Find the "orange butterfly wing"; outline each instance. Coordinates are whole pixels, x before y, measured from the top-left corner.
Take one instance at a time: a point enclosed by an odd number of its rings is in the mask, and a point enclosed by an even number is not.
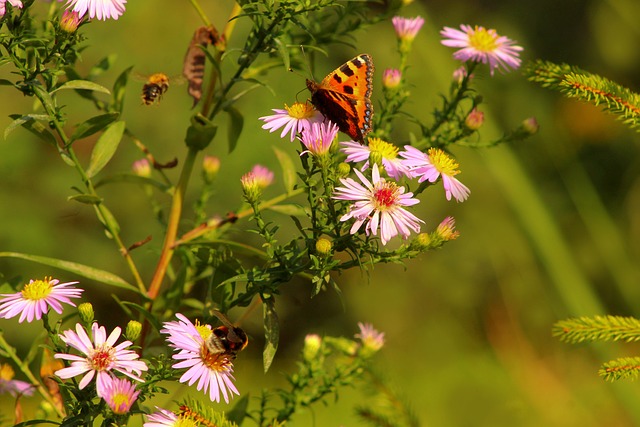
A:
[[[311,103],[327,118],[337,124],[340,130],[348,135],[354,140],[364,143],[364,138],[371,129],[371,121],[373,113],[373,109],[370,99],[372,88],[372,79],[374,68],[370,54],[360,54],[326,76],[319,84],[310,80],[305,81],[311,93]]]

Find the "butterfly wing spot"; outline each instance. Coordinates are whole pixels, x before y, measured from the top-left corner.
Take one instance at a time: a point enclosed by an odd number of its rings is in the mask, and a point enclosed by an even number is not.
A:
[[[371,129],[371,121],[373,110],[370,100],[372,89],[373,64],[369,55],[362,54],[345,63],[324,78],[320,84],[307,79],[306,84],[311,93],[311,102],[323,115],[338,125],[340,130],[349,135],[352,139],[364,142],[364,138]]]

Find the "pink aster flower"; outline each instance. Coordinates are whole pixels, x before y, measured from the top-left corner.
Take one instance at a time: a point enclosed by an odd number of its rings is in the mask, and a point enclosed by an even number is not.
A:
[[[381,163],[388,175],[395,180],[399,180],[403,175],[411,177],[409,169],[398,156],[398,148],[392,144],[377,138],[368,138],[369,145],[363,145],[354,141],[343,142],[339,143],[344,147],[340,150],[347,155],[346,162],[365,162],[360,171],[366,170],[369,166],[371,158],[376,163]]]
[[[254,175],[257,182],[260,187],[265,188],[270,185],[271,185],[274,179],[274,173],[266,167],[258,164],[255,164],[251,171]]]
[[[524,49],[522,47],[515,45],[516,42],[504,36],[499,36],[493,28],[488,30],[483,27],[479,26],[472,27],[468,25],[461,25],[462,31],[448,27],[444,27],[440,33],[443,38],[441,43],[447,47],[461,48],[453,54],[454,58],[463,61],[470,61],[488,63],[490,68],[491,75],[493,75],[494,71],[501,68],[505,71],[509,71],[509,68],[516,69],[520,66],[521,62],[518,53]]]
[[[47,313],[50,307],[61,315],[63,308],[61,303],[65,303],[75,307],[75,305],[69,298],[79,298],[83,290],[71,286],[78,283],[77,281],[64,283],[59,283],[59,280],[49,277],[45,277],[44,280],[32,280],[19,292],[12,294],[0,294],[0,318],[8,319],[16,316],[20,313],[19,323],[21,323],[26,319],[28,323],[35,319],[40,320],[43,314]]]
[[[385,181],[379,174],[378,165],[374,164],[372,171],[372,183],[360,171],[354,170],[362,184],[350,178],[340,179],[344,187],[337,187],[333,199],[352,201],[356,202],[349,208],[349,212],[341,217],[339,221],[346,221],[352,218],[356,220],[350,230],[350,234],[355,234],[366,221],[365,230],[367,235],[371,234],[377,235],[379,226],[381,243],[385,245],[393,237],[399,234],[404,238],[408,238],[412,229],[415,233],[420,231],[420,225],[423,221],[404,209],[404,206],[410,206],[420,203],[418,199],[412,198],[413,193],[404,193],[405,189],[392,182]]]
[[[123,378],[114,378],[107,376],[108,379],[105,388],[105,393],[103,397],[110,408],[114,413],[119,415],[128,413],[135,402],[140,392],[136,391],[135,384]]]
[[[181,420],[177,415],[170,411],[157,407],[156,408],[158,411],[153,414],[147,416],[148,421],[143,424],[143,427],[175,427],[179,425]]]
[[[373,352],[377,351],[384,346],[384,333],[378,331],[374,328],[372,324],[366,323],[358,322],[358,326],[360,330],[360,333],[355,335],[355,337],[361,340],[363,347]]]
[[[124,13],[127,0],[67,0],[67,8],[71,8],[71,10],[77,12],[80,18],[82,18],[88,13],[90,18],[97,17],[98,20],[105,20],[111,18],[116,20]]]
[[[14,375],[14,370],[9,364],[0,364],[0,394],[4,394],[7,393],[15,397],[23,395],[31,396],[35,390],[35,386],[23,381],[13,379]]]
[[[22,2],[19,0],[0,0],[0,17],[2,17],[6,12],[6,2],[9,2],[12,7],[17,8],[22,8],[23,6]]]
[[[459,202],[466,200],[470,192],[469,188],[453,177],[459,173],[458,164],[441,149],[430,148],[427,154],[411,146],[405,146],[406,151],[399,153],[405,159],[404,164],[410,167],[413,177],[417,177],[419,182],[429,181],[434,184],[441,176],[446,195],[447,200],[451,200],[452,195]]]
[[[126,348],[132,345],[132,341],[126,341],[114,346],[121,333],[121,328],[116,327],[111,334],[107,337],[105,328],[96,323],[92,324],[93,344],[82,325],[78,323],[75,331],[67,330],[58,336],[69,346],[74,348],[85,355],[80,356],[63,353],[55,354],[55,358],[71,361],[71,366],[59,370],[54,373],[62,379],[66,379],[85,374],[79,384],[80,389],[84,388],[96,377],[96,389],[98,397],[105,397],[106,389],[111,379],[111,371],[117,371],[135,380],[143,382],[140,376],[142,371],[148,371],[145,362],[138,360],[138,354]]]
[[[60,28],[64,31],[68,33],[72,33],[76,31],[82,20],[77,12],[73,11],[66,10],[63,14],[60,20]]]
[[[392,22],[397,35],[400,40],[412,41],[415,37],[423,25],[425,21],[422,17],[418,16],[414,18],[405,18],[398,16],[392,17]]]
[[[296,102],[290,107],[285,104],[285,109],[272,109],[277,114],[258,118],[266,123],[261,127],[272,132],[273,132],[283,127],[280,137],[283,138],[288,133],[290,133],[290,139],[292,143],[295,139],[296,135],[306,129],[310,128],[312,123],[322,122],[323,118],[321,114],[313,108],[313,106],[307,103],[302,103]]]
[[[175,369],[188,369],[181,377],[178,382],[186,383],[190,386],[197,382],[197,389],[209,394],[211,401],[220,402],[221,392],[226,404],[234,394],[240,395],[233,382],[233,358],[225,353],[211,351],[206,343],[207,338],[213,333],[210,325],[194,325],[190,320],[180,313],[176,313],[178,321],[164,322],[164,328],[160,332],[168,335],[167,339],[169,346],[178,351],[171,357],[179,362],[171,366]]]
[[[307,149],[300,154],[310,153],[317,156],[325,154],[329,151],[338,132],[338,126],[329,121],[318,123],[312,123],[310,128],[307,129],[302,132],[300,139],[303,144]]]

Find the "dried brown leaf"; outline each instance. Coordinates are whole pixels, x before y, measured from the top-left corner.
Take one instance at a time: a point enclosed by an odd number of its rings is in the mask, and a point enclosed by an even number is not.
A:
[[[183,76],[189,81],[188,92],[194,101],[193,106],[197,104],[202,96],[202,87],[205,69],[205,61],[206,57],[203,48],[205,48],[210,44],[218,44],[220,40],[220,36],[215,28],[211,26],[208,27],[204,26],[199,28],[195,31],[188,48],[183,64]]]

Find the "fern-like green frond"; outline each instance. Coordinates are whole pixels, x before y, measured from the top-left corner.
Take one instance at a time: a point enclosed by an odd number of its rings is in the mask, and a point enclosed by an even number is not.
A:
[[[640,340],[640,320],[631,317],[627,317],[607,315],[607,316],[584,317],[569,319],[557,322],[553,328],[553,335],[559,337],[562,341],[576,343],[587,341],[623,341],[630,342]]]
[[[545,87],[560,91],[568,97],[578,99],[601,107],[605,110],[615,115],[631,128],[640,127],[640,95],[604,77],[580,69],[580,68],[565,64],[556,64],[546,61],[538,60],[525,67],[524,72],[529,79],[540,84]]]
[[[224,413],[217,412],[207,404],[204,404],[196,400],[189,398],[187,398],[180,406],[178,415],[189,419],[195,422],[199,425],[207,427],[238,427],[237,424],[227,420]]]
[[[625,379],[636,380],[640,373],[640,357],[626,357],[610,361],[602,365],[601,369],[599,371],[599,375],[608,381],[615,381]]]

